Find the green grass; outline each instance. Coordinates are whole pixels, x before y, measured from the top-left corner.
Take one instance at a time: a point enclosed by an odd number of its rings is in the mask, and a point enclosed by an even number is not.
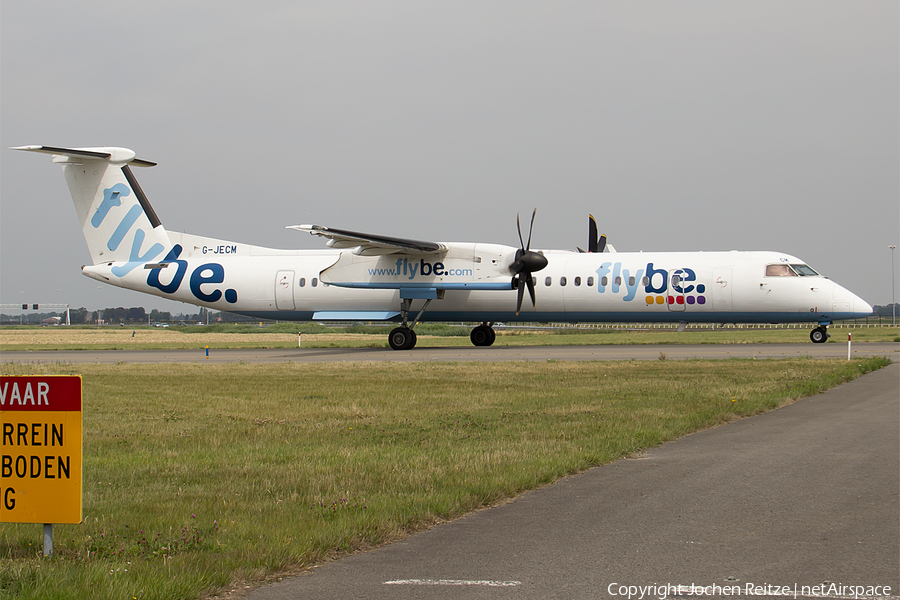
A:
[[[134,328],[77,326],[70,328],[6,327],[0,330],[0,351],[11,351],[161,349],[231,348],[238,349],[261,348],[297,348],[297,332],[303,334],[302,343],[303,348],[342,347],[388,347],[387,338],[390,326],[354,325],[346,327],[329,327],[316,323],[279,323],[263,327],[248,324],[158,328],[144,326]],[[809,344],[809,328],[741,329],[722,329],[690,328],[682,332],[672,329],[623,328],[498,329],[495,346],[704,344],[792,343]],[[470,326],[424,323],[417,326],[418,347],[470,347]],[[848,333],[852,333],[854,342],[900,342],[900,327],[842,327],[838,325],[829,328],[831,337],[828,343],[846,343]],[[337,334],[341,339],[329,339],[328,334]]]
[[[884,366],[886,359],[848,360],[777,360],[419,364],[415,363],[239,365],[2,365],[2,374],[80,373],[84,382],[84,523],[54,527],[55,556],[41,558],[41,526],[0,524],[0,596],[20,598],[193,598],[303,567],[324,558],[392,541],[443,519],[451,519],[565,476],[712,426],[765,411]]]

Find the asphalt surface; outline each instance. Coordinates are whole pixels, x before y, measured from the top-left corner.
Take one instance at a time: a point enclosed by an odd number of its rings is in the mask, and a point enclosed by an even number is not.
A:
[[[250,600],[320,599],[619,598],[639,598],[644,585],[644,597],[782,598],[787,597],[900,598],[900,364],[895,364],[829,391],[772,412],[691,435],[632,458],[599,467],[525,495],[507,504],[478,512],[379,549],[327,563],[303,575],[250,591]]]
[[[205,348],[182,350],[140,350],[0,352],[0,362],[42,362],[115,364],[119,362],[134,363],[241,363],[393,361],[533,361],[560,360],[657,360],[663,357],[667,359],[786,358],[807,357],[818,358],[847,358],[847,343],[830,342],[823,344],[709,344],[687,345],[631,345],[492,347],[420,347],[406,351],[396,351],[384,348],[308,348],[286,349],[210,349],[207,357]],[[855,357],[888,356],[896,360],[900,357],[900,343],[853,343],[852,352]]]

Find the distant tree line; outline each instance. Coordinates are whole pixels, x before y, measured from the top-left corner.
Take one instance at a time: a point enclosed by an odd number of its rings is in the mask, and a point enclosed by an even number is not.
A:
[[[161,311],[153,308],[148,315],[144,307],[112,307],[91,311],[84,307],[68,309],[71,325],[94,324],[137,325],[158,323],[175,324],[182,323],[189,324],[227,322],[235,322],[246,318],[226,313],[211,311],[201,307],[197,313],[189,314],[179,313],[173,314],[169,311]],[[0,324],[20,324],[39,325],[52,318],[59,318],[62,325],[66,323],[66,310],[49,312],[26,311],[18,315],[0,314]]]
[[[873,307],[873,311],[876,316],[884,318],[888,318],[892,317],[892,307],[895,312],[893,313],[900,318],[900,302],[895,304],[890,304],[882,306],[880,305],[876,305]]]

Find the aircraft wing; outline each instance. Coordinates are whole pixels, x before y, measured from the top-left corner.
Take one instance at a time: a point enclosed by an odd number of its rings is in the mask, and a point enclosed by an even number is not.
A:
[[[315,236],[328,238],[327,246],[338,249],[357,248],[354,253],[360,255],[382,255],[400,252],[408,254],[431,254],[447,252],[448,248],[445,244],[428,241],[423,241],[369,234],[333,228],[317,225],[295,225],[286,228],[306,231]]]

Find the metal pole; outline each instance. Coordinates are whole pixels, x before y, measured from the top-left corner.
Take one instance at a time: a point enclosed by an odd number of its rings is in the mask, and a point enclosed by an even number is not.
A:
[[[52,555],[53,551],[53,524],[43,524],[43,556],[47,557]]]
[[[895,245],[890,245],[892,262],[892,326],[896,326],[896,311],[895,288],[895,284],[894,279],[895,275],[894,258],[894,251],[897,246]]]

